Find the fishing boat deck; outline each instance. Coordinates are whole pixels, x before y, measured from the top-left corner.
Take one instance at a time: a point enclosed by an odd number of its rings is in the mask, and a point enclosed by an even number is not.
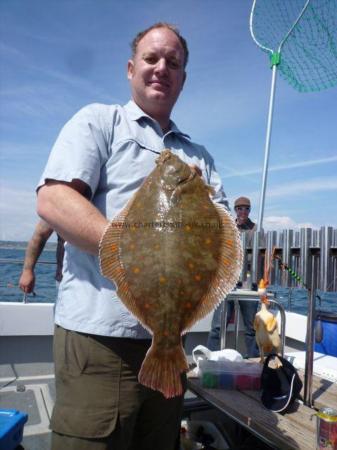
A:
[[[243,391],[203,388],[199,379],[189,378],[188,388],[203,400],[241,425],[271,447],[279,449],[293,449],[316,450],[316,428],[315,409],[311,409],[300,402],[296,401],[292,410],[284,415],[279,414],[266,409],[261,403],[259,391]],[[318,409],[324,406],[337,407],[337,384],[314,375],[313,380],[313,391],[314,407]],[[303,380],[303,371],[298,371]]]
[[[36,363],[30,364],[26,364],[10,365],[0,364],[0,405],[1,409],[15,409],[28,413],[28,421],[24,427],[24,436],[21,444],[24,450],[46,450],[50,448],[51,434],[49,427],[50,418],[55,399],[55,387],[53,369],[53,363]]]
[[[298,402],[296,404],[295,410],[283,416],[272,412],[264,408],[261,403],[259,391],[242,391],[211,389],[206,389],[202,387],[199,380],[190,378],[188,382],[189,391],[186,396],[191,399],[192,393],[204,400],[211,406],[222,412],[226,416],[247,429],[261,440],[273,448],[284,449],[315,449],[315,410],[309,408]],[[22,447],[26,450],[45,450],[49,448],[51,436],[49,428],[50,418],[55,399],[55,392],[53,368],[53,362],[46,361],[42,363],[28,363],[0,364],[0,407],[6,409],[17,409],[28,413],[28,421],[25,426]],[[320,377],[313,376],[313,396],[315,408],[318,409],[323,406],[337,407],[337,384]],[[299,373],[303,378],[303,371]]]

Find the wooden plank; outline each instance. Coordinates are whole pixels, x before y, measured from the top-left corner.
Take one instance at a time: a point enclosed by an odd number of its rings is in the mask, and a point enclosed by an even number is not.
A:
[[[278,414],[264,408],[260,400],[260,393],[256,391],[247,391],[243,392],[232,390],[210,389],[206,389],[202,387],[199,380],[195,379],[189,379],[188,384],[188,388],[242,425],[249,429],[250,431],[269,444],[283,450],[299,449],[302,450],[314,450],[316,447],[315,443],[316,423],[313,410],[298,403],[297,406],[297,411],[283,415]]]
[[[313,406],[318,410],[323,407],[330,407],[336,409],[337,407],[337,384],[325,379],[319,377],[314,374],[313,379],[312,395],[313,401]],[[301,370],[299,370],[299,374],[304,384],[304,372]],[[302,390],[302,396],[303,394],[303,388]]]

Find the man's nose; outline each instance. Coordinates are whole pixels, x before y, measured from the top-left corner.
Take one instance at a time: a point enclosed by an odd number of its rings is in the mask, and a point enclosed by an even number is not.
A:
[[[167,63],[165,58],[160,58],[157,62],[156,64],[155,71],[159,73],[163,73],[167,72]]]

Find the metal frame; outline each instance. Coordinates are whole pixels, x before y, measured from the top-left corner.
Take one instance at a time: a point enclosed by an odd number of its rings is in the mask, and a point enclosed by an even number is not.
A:
[[[239,301],[259,302],[260,300],[258,293],[255,291],[242,291],[238,290],[230,293],[223,302],[221,308],[220,345],[222,349],[226,347],[227,319],[227,306],[229,301],[234,301],[234,305],[235,317],[234,321],[235,331],[235,350],[238,346],[238,341],[239,327],[238,322],[239,316],[238,312],[239,308]],[[273,294],[268,294],[268,300],[273,304],[277,306],[280,312],[281,320],[281,328],[280,332],[281,340],[281,355],[284,356],[285,338],[285,334],[286,316],[284,307],[277,301],[273,298]]]

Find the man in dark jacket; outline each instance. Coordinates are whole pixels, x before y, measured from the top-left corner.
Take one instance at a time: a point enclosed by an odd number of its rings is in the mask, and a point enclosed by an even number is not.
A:
[[[240,231],[245,231],[250,230],[255,231],[256,227],[256,224],[249,219],[249,216],[251,208],[251,204],[249,198],[245,197],[240,197],[235,200],[234,207],[237,216],[236,221],[237,226]]]

